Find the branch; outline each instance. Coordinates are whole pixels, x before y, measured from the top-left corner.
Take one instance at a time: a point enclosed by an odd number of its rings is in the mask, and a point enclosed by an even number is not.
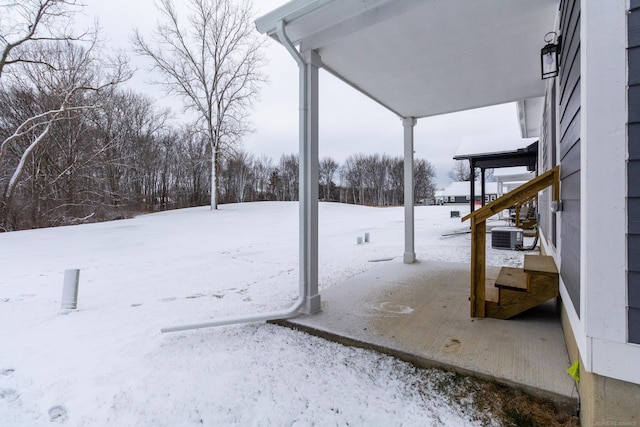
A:
[[[74,0],[41,0],[36,2],[29,2],[17,3],[8,7],[17,9],[16,14],[22,15],[24,22],[21,23],[27,29],[15,40],[10,42],[6,34],[1,36],[4,45],[0,54],[0,76],[1,78],[5,66],[27,61],[25,58],[9,59],[10,54],[16,49],[30,42],[38,43],[44,41],[81,40],[90,32],[86,31],[79,36],[74,36],[65,32],[58,34],[53,33],[52,26],[57,19],[63,19],[70,20],[75,12],[64,9],[81,5]],[[49,31],[49,35],[38,36],[38,32],[43,25]],[[20,24],[15,24],[12,29],[18,27]],[[66,31],[66,25],[62,26]]]

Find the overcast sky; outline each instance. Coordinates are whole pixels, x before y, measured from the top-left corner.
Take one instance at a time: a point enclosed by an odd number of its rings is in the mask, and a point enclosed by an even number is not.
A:
[[[349,155],[357,153],[384,153],[394,156],[403,156],[403,129],[400,119],[394,114],[322,70],[320,80],[320,157],[330,156],[342,163]],[[454,163],[452,159],[460,145],[468,146],[470,141],[479,146],[477,152],[492,151],[491,140],[519,140],[520,136],[515,103],[428,118],[419,119],[415,129],[415,157],[429,160],[435,166],[439,188],[451,181],[447,175]],[[244,140],[245,150],[256,156],[264,154],[277,161],[282,154],[298,153],[298,74],[297,65],[286,49],[275,42],[269,40],[265,53],[269,63],[263,70],[270,82],[264,86],[252,114],[254,132]],[[137,27],[146,37],[151,34],[157,18],[153,0],[85,0],[87,20],[98,19],[105,39],[110,47],[131,51],[130,38],[133,28]],[[128,84],[133,89],[162,99],[163,104],[171,106],[178,117],[181,113],[180,100],[165,98],[161,87],[150,84],[150,77],[145,68],[149,64],[131,54],[132,64],[140,69]],[[260,16],[284,4],[286,0],[254,0],[256,15]]]

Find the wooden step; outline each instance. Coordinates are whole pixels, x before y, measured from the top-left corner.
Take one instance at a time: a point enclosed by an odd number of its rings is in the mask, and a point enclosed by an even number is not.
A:
[[[558,296],[559,292],[559,276],[553,257],[536,255],[525,255],[525,265],[523,269],[504,267],[500,270],[494,286],[499,290],[499,303],[492,302],[485,304],[485,316],[500,319],[508,319],[527,310]]]
[[[528,275],[523,269],[519,268],[506,267],[502,267],[494,285],[498,288],[512,289],[513,290],[526,292],[528,289]]]
[[[485,288],[485,303],[491,303],[498,304],[499,302],[499,295],[500,289],[494,286],[494,284],[487,281]]]
[[[535,255],[525,255],[524,264],[524,272],[530,273],[555,275],[559,274],[554,260],[551,256]]]

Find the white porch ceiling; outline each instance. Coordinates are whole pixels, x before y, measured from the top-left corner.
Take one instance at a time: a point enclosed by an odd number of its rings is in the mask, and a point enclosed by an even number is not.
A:
[[[559,0],[295,0],[256,20],[258,31],[274,36],[277,22],[284,19],[288,37],[303,50],[315,50],[320,56],[325,69],[402,117],[424,117],[544,96],[545,86],[540,77],[540,50],[544,44],[544,34],[554,29]]]

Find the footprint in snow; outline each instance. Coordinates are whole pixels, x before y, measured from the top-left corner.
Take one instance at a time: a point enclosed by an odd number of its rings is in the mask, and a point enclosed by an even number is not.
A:
[[[56,405],[56,406],[51,407],[48,412],[49,413],[50,421],[53,422],[65,422],[67,419],[67,412],[65,407],[60,405]]]
[[[19,397],[19,395],[17,391],[13,389],[0,389],[0,399],[5,400],[9,402],[13,402],[17,400]]]
[[[0,370],[0,374],[4,376],[11,376],[15,371],[15,369],[11,368],[8,368]]]
[[[205,296],[204,294],[198,293],[199,294],[190,295],[184,298],[189,299],[195,299],[200,298]]]

